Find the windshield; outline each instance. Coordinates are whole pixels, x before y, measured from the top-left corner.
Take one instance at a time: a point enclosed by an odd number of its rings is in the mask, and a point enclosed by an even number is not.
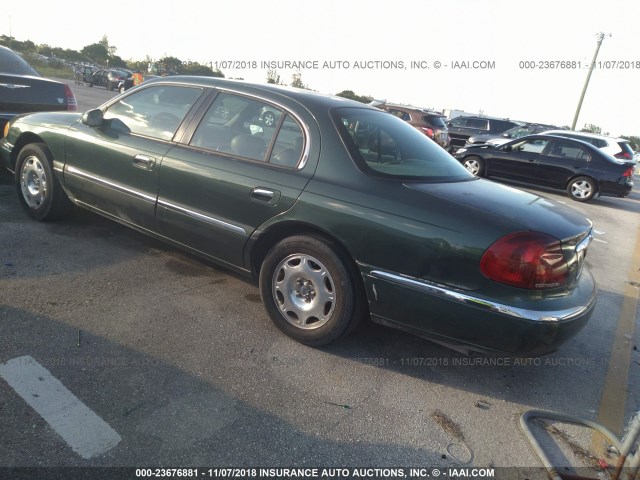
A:
[[[468,180],[476,178],[456,160],[437,144],[404,121],[383,112],[360,108],[337,108],[332,111],[333,118],[343,140],[357,164],[367,173],[378,176],[411,181],[434,182]]]
[[[18,75],[23,75],[40,76],[40,74],[31,67],[29,65],[25,60],[10,49],[0,48],[0,73],[6,73]]]

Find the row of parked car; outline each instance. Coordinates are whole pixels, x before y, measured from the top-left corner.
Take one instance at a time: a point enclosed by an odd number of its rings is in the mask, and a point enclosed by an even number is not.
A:
[[[373,104],[377,107],[402,119],[449,151],[474,175],[555,190],[565,190],[572,199],[583,202],[590,200],[596,196],[628,196],[633,186],[632,179],[636,165],[636,158],[628,140],[581,132],[572,131],[545,124],[514,122],[510,120],[483,116],[458,116],[448,121],[438,113],[418,108],[383,103]]]
[[[86,84],[90,87],[97,86],[103,87],[110,91],[116,90],[121,93],[134,86],[134,72],[126,69],[98,69],[92,66],[84,65],[80,65],[76,67],[74,74],[76,84]]]

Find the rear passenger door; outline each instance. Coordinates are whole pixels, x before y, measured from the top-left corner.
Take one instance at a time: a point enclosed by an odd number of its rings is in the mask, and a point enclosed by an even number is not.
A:
[[[217,94],[196,125],[189,128],[183,145],[174,147],[164,158],[160,172],[157,218],[161,233],[191,248],[232,265],[243,265],[243,247],[255,229],[269,219],[291,208],[313,173],[307,162],[310,140],[301,120],[281,106],[253,97],[224,91]],[[269,125],[261,119],[267,111],[273,113],[275,122]]]
[[[545,155],[541,156],[538,168],[538,176],[542,185],[553,188],[562,189],[566,188],[569,179],[576,175],[583,174],[588,168],[590,164],[590,154],[581,146],[576,142],[569,140],[552,140],[547,147]]]

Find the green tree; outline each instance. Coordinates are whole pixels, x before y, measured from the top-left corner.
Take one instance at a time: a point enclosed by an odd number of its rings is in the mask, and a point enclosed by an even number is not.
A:
[[[109,53],[107,49],[103,44],[99,43],[93,43],[95,44],[88,45],[82,48],[81,53],[86,58],[97,64],[102,65],[106,65],[109,58]]]
[[[374,98],[370,96],[363,96],[355,94],[352,90],[344,90],[340,92],[336,94],[336,95],[341,97],[350,99],[363,103],[367,104],[371,102]]]
[[[224,78],[224,76],[220,70],[212,70],[209,66],[200,64],[197,62],[190,62],[183,66],[179,73],[190,75],[194,75],[214,77],[219,77]]]
[[[162,58],[157,62],[163,69],[163,73],[174,74],[182,72],[183,62],[179,59],[175,57],[171,56],[166,56]]]
[[[303,82],[301,78],[301,72],[298,71],[292,75],[292,79],[291,86],[297,88],[305,89],[309,89],[309,87],[305,84]]]
[[[609,135],[608,131],[603,133],[602,128],[594,124],[585,124],[585,126],[579,131],[583,132],[592,133],[602,135]]]
[[[267,73],[267,83],[272,84],[282,85],[282,82],[279,74],[277,74],[277,70],[269,69]]]

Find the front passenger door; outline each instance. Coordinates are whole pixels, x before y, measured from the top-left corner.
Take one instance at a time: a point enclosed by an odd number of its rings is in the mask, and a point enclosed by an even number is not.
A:
[[[100,127],[91,127],[79,122],[70,129],[66,147],[66,161],[64,169],[65,183],[75,199],[89,207],[129,223],[151,230],[155,229],[155,210],[161,161],[172,145],[172,140],[190,109],[203,93],[203,88],[172,85],[152,85],[133,93],[108,106],[104,112],[104,121]]]
[[[494,155],[487,163],[486,176],[495,177],[535,184],[539,183],[537,179],[537,169],[540,157],[549,140],[534,138],[515,142],[507,144],[496,150]]]

